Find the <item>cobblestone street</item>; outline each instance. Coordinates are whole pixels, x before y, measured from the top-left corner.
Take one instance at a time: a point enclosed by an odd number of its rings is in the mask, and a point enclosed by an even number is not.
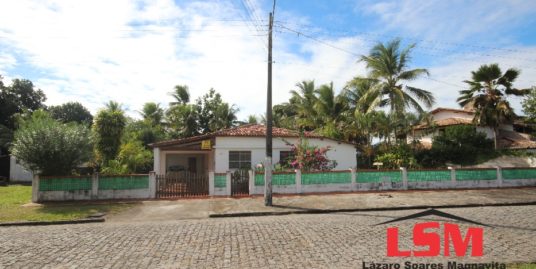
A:
[[[306,215],[188,220],[156,222],[122,223],[103,223],[95,224],[0,228],[0,268],[34,268],[38,267],[59,268],[81,267],[86,268],[140,268],[215,267],[326,268],[362,268],[362,262],[402,262],[408,259],[386,258],[386,229],[389,225],[373,225],[396,218],[418,212],[418,210],[394,211]],[[436,261],[491,262],[536,262],[536,206],[520,206],[516,207],[495,207],[452,209],[440,210],[492,226],[484,228],[484,256],[480,258],[469,258],[461,259],[453,257]],[[416,219],[396,223],[401,232],[400,249],[409,249],[412,243],[409,235]],[[426,260],[412,257],[411,261],[423,262]],[[442,220],[437,217],[427,217],[426,220]],[[460,223],[461,228],[469,227]]]

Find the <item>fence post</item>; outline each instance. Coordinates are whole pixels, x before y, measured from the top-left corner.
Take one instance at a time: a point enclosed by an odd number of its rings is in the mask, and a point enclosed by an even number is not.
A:
[[[231,196],[231,173],[232,172],[228,171],[226,173],[226,195]]]
[[[402,175],[403,189],[406,190],[408,189],[408,181],[407,172],[407,168],[403,167],[400,167],[400,168]]]
[[[298,194],[302,193],[302,183],[301,170],[299,169],[295,169],[295,177],[296,193],[298,193]]]
[[[254,194],[255,188],[255,170],[249,170],[249,181],[248,185],[249,189],[249,194],[250,196]]]
[[[155,171],[151,171],[150,173],[149,171],[149,198],[154,199],[156,198],[156,173]]]
[[[210,196],[214,196],[215,190],[215,172],[213,171],[209,171],[209,194]]]
[[[503,185],[502,168],[498,166],[496,166],[497,172],[497,185],[498,187],[502,187]]]
[[[32,181],[32,201],[33,203],[37,203],[39,200],[39,180],[40,182],[39,175],[36,173],[35,172]]]
[[[94,172],[92,176],[92,184],[91,195],[91,199],[97,199],[98,197],[98,192],[99,178],[99,174],[98,172]]]
[[[350,168],[351,176],[351,189],[353,190],[357,190],[357,175],[356,170],[358,169],[354,168]]]
[[[456,185],[456,172],[454,167],[449,166],[448,168],[451,172],[451,183],[452,187],[455,187]]]

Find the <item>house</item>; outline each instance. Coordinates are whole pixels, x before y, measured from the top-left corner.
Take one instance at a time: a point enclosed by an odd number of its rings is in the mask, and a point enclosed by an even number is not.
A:
[[[251,169],[257,164],[264,162],[266,141],[265,137],[266,129],[264,125],[254,124],[250,124],[222,130],[202,135],[166,141],[158,142],[151,145],[154,151],[154,171],[158,174],[166,174],[174,172],[186,171],[198,174],[206,174],[210,171],[218,173],[222,173],[239,169]],[[356,166],[356,148],[353,144],[324,137],[311,132],[305,132],[303,135],[311,145],[322,147],[328,146],[332,148],[326,153],[328,158],[337,162],[336,170],[346,170]],[[273,164],[277,163],[291,154],[291,144],[297,144],[300,134],[296,131],[273,127]]]
[[[462,109],[444,108],[439,107],[430,112],[431,116],[430,122],[417,125],[413,127],[412,134],[407,137],[407,142],[418,141],[423,146],[428,148],[432,146],[433,137],[444,131],[445,128],[449,126],[462,125],[473,125],[473,119],[475,115],[474,110],[467,108]],[[499,148],[508,149],[536,149],[536,142],[532,141],[530,136],[531,135],[516,131],[524,124],[518,123],[500,124],[498,134],[498,144]],[[485,134],[487,138],[492,139],[494,138],[493,128],[481,126],[475,126],[476,130]]]

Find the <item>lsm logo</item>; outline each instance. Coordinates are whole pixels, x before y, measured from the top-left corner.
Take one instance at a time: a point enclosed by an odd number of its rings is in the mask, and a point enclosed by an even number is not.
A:
[[[416,223],[413,228],[413,244],[416,249],[400,249],[399,242],[399,228],[395,226],[387,228],[387,256],[392,257],[407,257],[411,256],[420,257],[435,257],[441,255],[441,245],[443,245],[443,256],[451,256],[451,245],[456,256],[466,256],[469,247],[471,245],[470,256],[479,257],[483,255],[483,242],[484,230],[480,227],[469,227],[465,232],[465,236],[462,235],[459,225],[452,223],[443,223],[443,225],[435,221],[425,222]],[[430,216],[432,215],[447,218],[480,226],[489,226],[484,224],[469,220],[461,217],[446,213],[434,209],[430,209],[425,211],[378,224],[376,225],[387,224],[422,217]]]

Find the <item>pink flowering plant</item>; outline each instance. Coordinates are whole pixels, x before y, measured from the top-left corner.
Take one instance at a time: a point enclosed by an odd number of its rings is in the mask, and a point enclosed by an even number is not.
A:
[[[288,158],[284,166],[294,169],[300,169],[303,171],[326,171],[331,170],[337,166],[337,162],[333,160],[329,160],[326,154],[330,149],[330,146],[324,147],[310,146],[307,140],[300,138],[297,145],[292,145],[292,156]]]

